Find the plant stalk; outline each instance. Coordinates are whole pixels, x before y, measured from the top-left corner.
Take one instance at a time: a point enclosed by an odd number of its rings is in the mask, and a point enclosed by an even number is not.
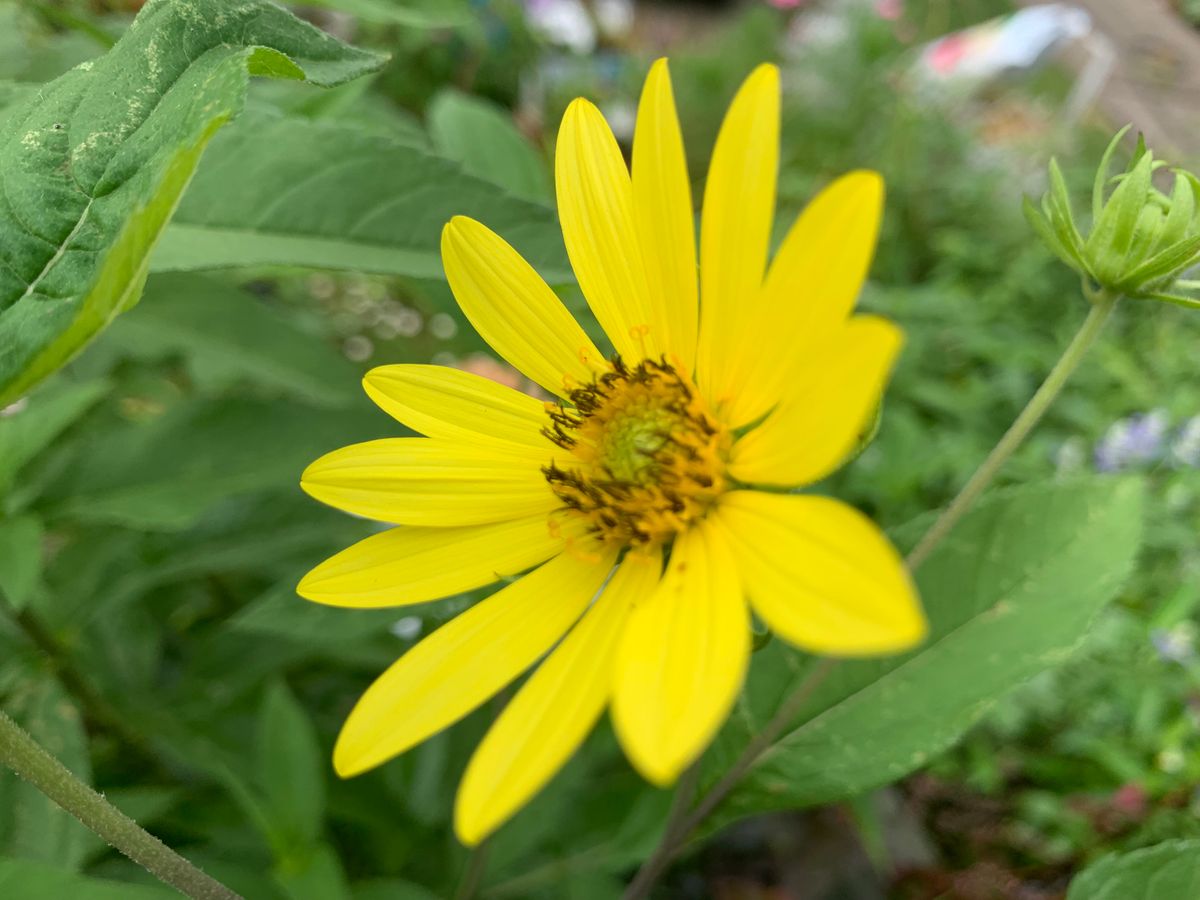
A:
[[[908,555],[906,562],[911,572],[915,571],[968,511],[991,483],[1003,465],[1028,436],[1057,397],[1104,327],[1119,299],[1119,295],[1102,290],[1093,297],[1090,311],[1069,345],[1037,391],[1010,427],[969,480]]]
[[[75,776],[8,716],[0,711],[0,761],[119,851],[162,881],[194,900],[242,900],[238,895],[206,874],[162,843]]]
[[[691,834],[725,798],[751,767],[801,711],[814,692],[835,667],[837,660],[824,658],[818,662],[793,692],[789,695],[769,722],[750,742],[727,772],[701,799],[692,812],[683,817],[675,828],[668,826],[655,850],[639,870],[623,896],[623,900],[644,900],[656,881]],[[686,808],[687,799],[694,790],[694,783],[689,786],[686,775],[677,789],[677,805]],[[689,772],[699,770],[698,762]]]

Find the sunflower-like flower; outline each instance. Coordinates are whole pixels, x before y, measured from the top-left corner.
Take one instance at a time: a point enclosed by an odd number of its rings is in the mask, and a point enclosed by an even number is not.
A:
[[[882,204],[882,180],[868,171],[846,175],[819,194],[797,219],[768,267],[779,144],[779,72],[767,64],[750,75],[726,115],[712,156],[697,250],[689,179],[666,61],[651,67],[641,98],[630,171],[600,111],[582,98],[567,108],[556,145],[556,186],[563,236],[577,280],[614,352],[603,354],[543,280],[507,242],[478,222],[458,216],[443,229],[442,256],[449,283],[465,316],[502,358],[558,399],[549,403],[451,367],[388,365],[366,375],[365,390],[381,408],[421,435],[351,445],[317,460],[301,478],[310,495],[344,511],[397,525],[334,556],[304,577],[298,592],[312,601],[355,608],[413,605],[504,581],[503,587],[420,641],[369,687],[348,718],[333,753],[336,770],[348,777],[377,766],[449,726],[537,664],[488,731],[467,768],[456,800],[455,827],[462,842],[476,844],[512,815],[559,770],[609,706],[616,733],[633,766],[656,785],[670,784],[709,744],[739,694],[751,653],[751,611],[782,638],[812,653],[852,656],[902,651],[922,639],[927,627],[904,564],[882,533],[863,515],[832,498],[786,492],[822,480],[852,453],[875,412],[902,338],[898,328],[878,316],[850,315],[873,254]]]

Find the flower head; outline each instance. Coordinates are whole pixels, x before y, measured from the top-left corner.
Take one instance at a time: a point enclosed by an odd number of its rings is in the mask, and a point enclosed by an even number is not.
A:
[[[599,110],[580,99],[565,112],[555,156],[558,206],[571,267],[613,350],[603,354],[519,253],[478,221],[455,217],[442,232],[445,274],[465,315],[502,358],[558,399],[549,404],[467,372],[426,365],[389,365],[368,373],[365,390],[382,408],[423,436],[380,440],[341,449],[313,463],[301,480],[309,494],[338,508],[399,526],[349,548],[311,571],[298,588],[309,600],[350,607],[397,606],[428,601],[510,578],[510,582],[421,641],[375,682],[352,711],[335,748],[335,767],[346,777],[376,766],[452,724],[541,660],[493,725],[467,768],[457,799],[456,829],[464,843],[477,843],[552,778],[609,706],[617,734],[633,765],[654,783],[668,784],[707,747],[739,693],[751,651],[751,610],[781,637],[808,651],[849,656],[899,651],[920,640],[927,628],[904,565],[885,537],[860,513],[828,497],[785,492],[824,478],[852,453],[872,419],[901,340],[899,330],[879,317],[850,315],[874,250],[882,202],[881,180],[858,171],[835,181],[804,210],[767,267],[778,155],[779,90],[777,69],[763,65],[747,79],[728,112],[712,157],[697,253],[691,191],[666,63],[660,60],[646,78],[634,139],[632,174]]]
[[[1200,308],[1200,298],[1186,294],[1198,286],[1181,278],[1200,261],[1200,179],[1190,172],[1175,168],[1173,186],[1169,194],[1158,190],[1153,183],[1154,172],[1163,167],[1140,139],[1127,169],[1110,181],[1109,172],[1112,158],[1128,127],[1114,136],[1097,169],[1092,198],[1092,229],[1085,237],[1076,225],[1064,178],[1056,162],[1050,161],[1050,191],[1043,197],[1040,210],[1026,198],[1025,215],[1050,249],[1084,277],[1089,288],[1105,290],[1135,299],[1151,300]]]

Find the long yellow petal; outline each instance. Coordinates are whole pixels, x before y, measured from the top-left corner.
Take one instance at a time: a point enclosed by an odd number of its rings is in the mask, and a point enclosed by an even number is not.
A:
[[[484,377],[448,367],[418,364],[398,364],[374,368],[364,378],[365,391],[378,406],[403,424],[431,438],[502,445],[512,444],[544,451],[550,445],[540,431],[549,424],[544,402]]]
[[[669,785],[707,746],[732,707],[742,683],[749,656],[749,622],[735,564],[723,537],[703,523],[676,540],[667,569],[658,590],[632,612],[618,651],[612,716],[618,737],[633,765],[649,780],[658,785]]]
[[[635,131],[632,158],[633,203],[638,237],[651,297],[652,331],[661,334],[670,359],[676,358],[689,375],[694,367],[699,308],[694,214],[687,163],[666,59],[660,59],[650,67],[642,92]]]
[[[617,142],[598,108],[582,97],[572,102],[564,115],[556,144],[555,169],[557,204],[566,248],[579,284],[591,308],[618,353],[627,360],[638,360],[665,352],[664,335],[656,332],[647,280],[633,212],[633,199],[630,175]]]
[[[876,411],[888,377],[903,341],[899,328],[878,316],[855,316],[830,338],[827,344],[793,374],[794,382],[776,409],[763,422],[734,445],[730,462],[730,474],[743,483],[796,486],[816,482],[836,469],[863,438],[863,432]]]
[[[632,605],[650,595],[660,578],[661,555],[630,554],[626,557],[597,601],[523,686],[490,729],[468,765],[457,795],[454,826],[462,843],[474,846],[507,820],[553,777],[587,736],[611,695],[615,648]]]
[[[304,598],[329,605],[356,608],[380,608],[426,602],[484,586],[520,573],[560,552],[569,537],[582,538],[582,532],[572,520],[552,520],[548,514],[542,514],[511,521],[454,528],[425,528],[401,526],[364,539],[323,562],[305,576],[296,590]]]
[[[817,347],[822,346],[848,318],[862,287],[874,253],[883,206],[883,181],[876,172],[858,171],[843,176],[817,195],[796,220],[771,263],[763,288],[753,301],[745,304],[730,362],[734,383],[754,387],[737,393],[726,408],[729,424],[735,428],[762,417],[783,395],[796,368]]]
[[[612,552],[586,556],[564,553],[453,619],[411,649],[374,682],[357,703],[343,727],[334,750],[334,767],[341,776],[348,777],[366,771],[401,753],[463,717],[522,672],[555,643],[586,609],[612,567]]]
[[[604,369],[605,362],[599,351],[542,278],[510,245],[484,225],[466,217],[456,216],[443,229],[441,246],[443,263],[449,284],[464,314],[483,338],[513,366],[547,390],[563,397]]]
[[[772,65],[761,65],[747,78],[728,110],[715,144],[704,196],[700,243],[701,308],[697,371],[698,386],[719,410],[741,392],[752,387],[735,383],[729,338],[737,333],[742,310],[760,291],[766,263],[774,209],[779,147],[780,94],[778,69]]]
[[[842,656],[855,656],[897,652],[910,648],[925,637],[928,626],[902,559],[881,531],[864,515],[832,498],[739,491],[725,495],[714,519],[729,537],[748,596],[756,612],[782,638],[810,652]]]
[[[422,438],[389,438],[357,444],[336,450],[314,461],[301,476],[301,487],[317,500],[344,511],[393,524],[428,526],[460,526],[501,521],[547,512],[560,505],[541,471],[551,454],[539,459],[532,451],[525,457],[457,442]]]

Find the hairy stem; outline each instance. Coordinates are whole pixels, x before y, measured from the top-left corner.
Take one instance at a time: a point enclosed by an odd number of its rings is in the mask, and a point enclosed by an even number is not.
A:
[[[240,900],[238,895],[206,874],[147,832],[98,793],[82,782],[37,743],[7,715],[0,711],[0,761],[119,851],[162,881],[194,900]]]
[[[755,762],[770,746],[801,711],[814,692],[830,673],[836,664],[834,659],[825,658],[819,661],[797,687],[784,701],[770,721],[750,742],[727,772],[701,799],[694,809],[680,820],[676,827],[668,827],[652,855],[647,859],[624,894],[623,900],[644,900],[658,877],[685,843],[690,835],[725,798]],[[686,775],[678,790],[680,796],[686,789],[689,796],[695,785],[688,789]],[[698,765],[689,771],[698,771]]]

